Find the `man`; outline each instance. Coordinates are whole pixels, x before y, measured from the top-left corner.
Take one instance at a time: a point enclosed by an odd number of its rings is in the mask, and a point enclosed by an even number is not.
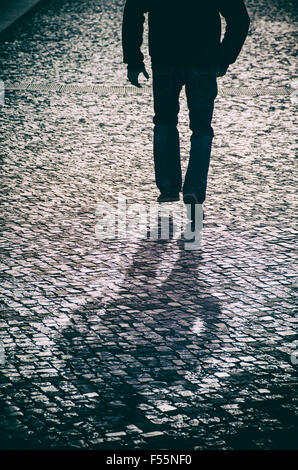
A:
[[[160,191],[158,202],[179,201],[179,193],[183,190],[183,200],[193,208],[203,203],[206,196],[207,180],[212,142],[214,134],[211,124],[215,99],[217,95],[217,77],[225,75],[230,64],[234,63],[240,52],[247,35],[250,21],[244,2],[240,0],[127,0],[125,5],[122,29],[123,61],[127,64],[128,79],[133,85],[140,87],[138,76],[142,73],[146,78],[150,78],[144,65],[144,57],[141,51],[145,13],[149,12],[149,50],[153,74],[154,122],[154,140],[153,147],[156,184]],[[179,94],[185,84],[190,123],[192,132],[189,162],[183,185],[182,181],[178,130]],[[220,14],[225,18],[226,26],[224,37],[221,43],[221,25]]]

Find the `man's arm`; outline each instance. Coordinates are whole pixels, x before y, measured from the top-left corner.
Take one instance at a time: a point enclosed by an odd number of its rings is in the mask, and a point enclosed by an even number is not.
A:
[[[218,7],[219,11],[226,21],[226,28],[223,40],[220,47],[220,52],[219,63],[224,67],[235,62],[241,50],[247,36],[250,23],[250,19],[243,0],[218,0]]]
[[[123,59],[124,63],[128,64],[128,69],[133,70],[143,69],[144,65],[144,57],[141,51],[141,47],[143,40],[143,33],[145,17],[144,14],[146,10],[144,4],[144,0],[126,0],[122,26],[122,37]]]

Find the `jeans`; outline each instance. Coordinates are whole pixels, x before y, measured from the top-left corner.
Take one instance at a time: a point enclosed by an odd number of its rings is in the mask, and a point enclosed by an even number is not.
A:
[[[153,119],[154,127],[154,140],[153,144],[155,176],[156,184],[161,193],[178,193],[182,190],[184,194],[191,192],[195,193],[200,203],[204,202],[206,196],[207,180],[212,143],[214,132],[211,124],[214,106],[214,101],[218,93],[217,82],[215,72],[202,70],[197,66],[169,66],[152,64],[153,80],[154,115]],[[189,162],[182,189],[182,182],[179,135],[177,127],[179,110],[179,95],[184,84],[185,86],[189,115],[189,125],[192,132]]]

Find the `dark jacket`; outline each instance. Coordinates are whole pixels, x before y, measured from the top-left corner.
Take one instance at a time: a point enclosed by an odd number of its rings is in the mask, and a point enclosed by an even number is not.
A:
[[[144,14],[148,11],[149,29],[149,53],[153,64],[175,64],[196,65],[216,69],[221,66],[227,66],[235,61],[240,52],[247,35],[250,21],[244,2],[240,0],[127,0],[125,5],[122,28],[123,60],[131,70],[142,66],[144,57],[141,51],[143,39]],[[226,28],[224,37],[221,43],[221,25],[220,14],[226,19]]]

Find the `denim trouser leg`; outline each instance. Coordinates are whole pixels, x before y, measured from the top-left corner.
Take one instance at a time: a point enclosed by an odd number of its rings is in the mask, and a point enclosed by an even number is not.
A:
[[[211,125],[214,106],[214,101],[217,95],[217,84],[215,74],[199,71],[196,67],[188,68],[186,83],[186,92],[189,111],[190,127],[192,131],[189,163],[185,177],[183,188],[183,193],[192,192],[196,194],[200,203],[204,202],[206,195],[207,181],[214,130]]]
[[[177,129],[179,108],[179,96],[182,86],[181,80],[179,74],[175,68],[170,66],[164,66],[162,67],[153,67],[153,84],[154,110],[155,114],[153,119],[154,125],[154,139],[153,146],[154,156],[155,178],[157,186],[162,193],[177,193],[181,191],[182,181],[180,158],[180,153],[179,134]]]
[[[199,203],[203,203],[206,197],[207,181],[210,160],[212,141],[213,137],[209,135],[204,135],[197,131],[193,131],[191,138],[190,158],[184,182],[183,191],[184,194],[191,192],[195,193],[198,199]]]

